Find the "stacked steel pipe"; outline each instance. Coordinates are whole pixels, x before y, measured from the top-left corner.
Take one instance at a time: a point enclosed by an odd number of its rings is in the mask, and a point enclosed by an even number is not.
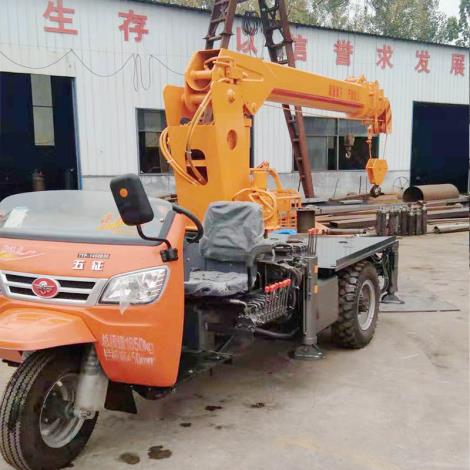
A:
[[[427,234],[427,208],[425,204],[419,204],[417,205],[393,206],[390,208],[381,207],[376,214],[376,234],[380,236],[388,236],[392,235],[409,236]]]

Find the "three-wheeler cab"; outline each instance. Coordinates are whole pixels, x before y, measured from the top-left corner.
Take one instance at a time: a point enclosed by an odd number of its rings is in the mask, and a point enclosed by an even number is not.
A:
[[[335,340],[344,347],[357,348],[367,345],[374,333],[381,294],[392,296],[396,289],[397,244],[393,238],[339,238],[300,234],[296,236],[265,234],[260,205],[247,202],[218,202],[210,205],[203,226],[193,214],[165,200],[147,197],[138,177],[129,175],[112,180],[111,192],[51,191],[14,195],[0,202],[0,359],[17,368],[7,386],[0,407],[0,450],[7,463],[18,469],[60,469],[72,462],[88,441],[102,408],[136,413],[133,391],[150,400],[162,397],[183,380],[227,360],[249,344],[256,335],[282,339],[299,338],[302,344],[291,353],[294,358],[311,359],[323,356],[316,345],[317,333],[331,326]]]

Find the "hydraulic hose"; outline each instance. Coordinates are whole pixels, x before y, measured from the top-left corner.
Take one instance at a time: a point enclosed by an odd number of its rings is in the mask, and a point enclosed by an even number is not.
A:
[[[165,159],[175,172],[189,183],[196,185],[204,185],[208,182],[205,178],[194,165],[191,155],[192,150],[191,148],[192,138],[195,130],[203,114],[209,105],[212,99],[212,90],[209,90],[202,101],[193,117],[189,123],[188,133],[186,143],[185,156],[185,160],[194,174],[194,176],[189,175],[185,168],[182,167],[173,157],[170,150],[168,142],[168,128],[164,129],[159,140],[160,148]],[[222,78],[216,82],[227,82],[227,78]]]
[[[211,100],[213,92],[209,91],[204,98],[195,114],[190,122],[189,127],[186,145],[185,155],[185,159],[193,173],[199,185],[205,185],[207,182],[206,178],[200,173],[198,169],[194,166],[192,158],[192,150],[191,146],[193,134],[196,127],[203,114],[207,108]]]
[[[191,184],[199,185],[203,185],[207,182],[205,179],[194,165],[191,156],[191,143],[193,134],[196,126],[211,100],[212,93],[209,91],[202,102],[192,119],[189,125],[188,135],[186,144],[185,159],[186,163],[188,163],[195,177],[189,175],[185,169],[174,159],[169,148],[168,141],[168,128],[164,129],[161,134],[159,141],[161,150],[164,157],[177,174]]]
[[[178,175],[188,182],[188,183],[196,185],[199,184],[197,180],[187,174],[187,173],[176,160],[174,160],[168,145],[168,127],[162,131],[159,141],[160,148],[164,157],[168,163]]]
[[[254,333],[274,339],[290,339],[294,337],[298,332],[300,328],[295,328],[295,329],[288,333],[283,333],[275,332],[268,330],[260,328],[256,328]]]

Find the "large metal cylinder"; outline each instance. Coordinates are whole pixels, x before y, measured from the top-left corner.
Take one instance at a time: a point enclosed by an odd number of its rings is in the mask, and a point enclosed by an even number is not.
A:
[[[389,227],[388,231],[388,235],[392,236],[397,235],[398,217],[398,213],[393,209],[391,210],[390,210],[388,215],[389,215],[388,227]]]
[[[422,233],[422,208],[420,207],[418,208],[417,208],[415,212],[416,214],[416,225],[415,234],[417,235],[421,235]]]
[[[426,205],[424,204],[422,208],[422,232],[423,234],[427,234],[427,226],[428,214]]]
[[[459,197],[459,190],[452,184],[437,184],[435,185],[431,185],[411,186],[407,188],[403,194],[403,202],[412,202],[425,201],[449,199]]]
[[[380,236],[384,236],[386,231],[387,216],[386,212],[384,208],[379,208],[376,213],[376,235]]]
[[[402,207],[401,214],[401,219],[400,223],[401,231],[401,235],[406,236],[409,234],[408,230],[409,230],[408,226],[409,216],[409,208],[407,205],[406,207]]]
[[[412,208],[409,213],[408,226],[408,233],[411,237],[412,236],[416,235],[416,214],[415,209]]]

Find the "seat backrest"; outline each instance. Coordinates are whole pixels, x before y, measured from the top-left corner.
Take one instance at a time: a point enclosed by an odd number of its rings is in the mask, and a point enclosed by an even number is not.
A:
[[[253,249],[262,242],[264,233],[263,214],[260,204],[246,202],[232,202],[223,201],[210,204],[205,215],[204,226],[204,235],[199,243],[201,255],[205,258],[225,262],[244,262]]]

